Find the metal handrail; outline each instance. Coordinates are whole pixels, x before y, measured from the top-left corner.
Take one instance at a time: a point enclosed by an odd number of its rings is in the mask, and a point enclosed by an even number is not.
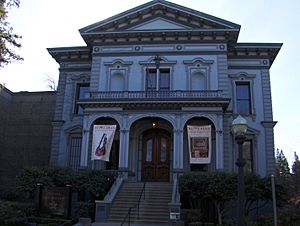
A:
[[[130,226],[131,220],[131,212],[133,208],[134,210],[137,206],[138,213],[137,211],[137,216],[139,220],[139,208],[142,195],[144,194],[144,200],[145,198],[145,189],[147,180],[146,180],[143,185],[143,187],[140,193],[139,198],[137,202],[134,206],[130,207],[129,207],[127,215],[124,217],[122,223],[121,221],[121,226],[123,226],[123,225],[126,221],[128,218],[128,226]]]

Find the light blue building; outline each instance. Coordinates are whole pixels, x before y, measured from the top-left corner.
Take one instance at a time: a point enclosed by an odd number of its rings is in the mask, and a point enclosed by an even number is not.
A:
[[[55,118],[53,124],[53,137],[51,157],[51,164],[69,166],[73,168],[86,167],[103,168],[110,167],[134,173],[136,181],[141,181],[143,172],[143,157],[144,137],[148,130],[154,131],[152,123],[156,122],[155,129],[158,133],[153,134],[154,140],[165,137],[167,143],[166,164],[163,164],[168,176],[165,180],[171,180],[172,173],[191,170],[188,153],[186,125],[212,125],[212,141],[213,147],[211,164],[203,166],[203,170],[214,171],[234,171],[236,157],[234,140],[231,131],[231,122],[239,113],[247,119],[249,126],[245,156],[248,161],[248,169],[264,176],[275,171],[274,154],[273,127],[277,123],[273,121],[269,70],[282,44],[274,43],[237,43],[240,26],[236,24],[166,1],[152,1],[145,4],[84,28],[79,32],[88,45],[77,47],[49,48],[49,52],[60,65],[60,71]],[[92,164],[90,160],[92,125],[101,124],[116,124],[118,127],[114,141],[111,164],[97,163]]]
[[[237,146],[231,131],[231,123],[240,113],[247,121],[249,126],[244,147],[244,156],[247,162],[246,170],[265,176],[275,171],[273,126],[277,123],[273,121],[269,70],[282,45],[278,43],[237,43],[240,25],[163,0],[155,0],[78,30],[87,46],[54,48],[47,49],[59,65],[60,71],[52,141],[51,164],[75,168],[118,169],[128,181],[136,182],[144,181],[147,174],[148,180],[172,182],[178,173],[189,171],[223,171],[232,172],[236,171]],[[191,164],[189,155],[187,125],[211,125],[211,135],[212,157],[210,164]],[[117,125],[110,158],[111,162],[91,161],[91,153],[93,125]]]

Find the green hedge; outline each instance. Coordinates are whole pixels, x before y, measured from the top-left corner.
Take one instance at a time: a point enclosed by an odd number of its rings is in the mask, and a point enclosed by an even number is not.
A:
[[[16,189],[18,193],[24,194],[28,194],[29,198],[33,198],[37,188],[37,184],[41,184],[44,186],[50,186],[63,187],[71,184],[73,191],[83,192],[87,192],[91,194],[94,199],[99,199],[103,198],[110,188],[112,184],[117,176],[117,171],[102,171],[96,170],[74,171],[70,169],[57,167],[53,168],[43,168],[33,167],[31,168],[24,168],[21,173],[17,176],[16,183]]]
[[[6,225],[15,226],[13,225],[19,226],[26,225],[29,216],[33,215],[34,213],[34,208],[33,204],[29,203],[20,203],[16,202],[4,201],[0,200],[0,225]]]
[[[198,218],[193,221],[197,221],[208,222],[206,221],[217,222],[220,224],[224,223],[223,220],[226,215],[232,208],[237,201],[237,176],[233,174],[221,172],[190,172],[182,175],[179,179],[179,188],[181,196],[182,208],[189,209],[198,211]],[[269,177],[261,178],[257,175],[253,174],[247,174],[245,177],[245,206],[246,216],[250,215],[250,212],[263,207],[272,201],[271,181]],[[276,196],[279,206],[282,206],[285,199],[285,192],[282,186],[276,184]],[[193,215],[193,211],[188,213],[189,215]]]

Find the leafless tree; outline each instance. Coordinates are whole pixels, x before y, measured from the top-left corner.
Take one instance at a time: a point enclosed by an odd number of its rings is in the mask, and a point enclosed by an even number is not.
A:
[[[47,83],[47,87],[52,91],[56,91],[57,85],[56,81],[54,77],[49,75],[50,74],[46,74],[46,78],[45,80]]]

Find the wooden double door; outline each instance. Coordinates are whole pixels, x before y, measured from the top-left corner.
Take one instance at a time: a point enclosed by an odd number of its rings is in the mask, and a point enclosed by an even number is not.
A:
[[[152,129],[143,133],[142,168],[142,181],[169,181],[170,163],[171,136],[169,132],[161,129]]]

